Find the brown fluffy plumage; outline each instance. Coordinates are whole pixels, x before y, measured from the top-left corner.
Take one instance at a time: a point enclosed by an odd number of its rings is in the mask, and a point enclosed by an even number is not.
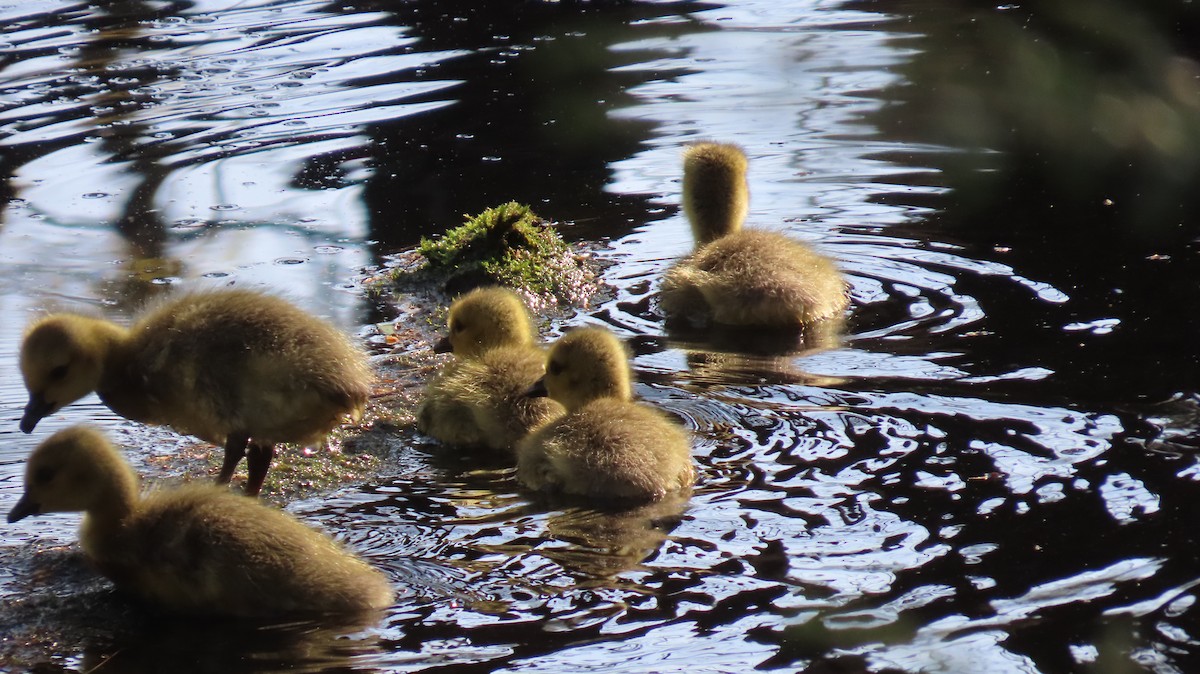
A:
[[[747,160],[742,150],[733,144],[699,143],[689,146],[684,155],[683,207],[693,229],[697,250],[666,272],[661,288],[660,305],[669,318],[699,325],[710,323],[734,326],[780,327],[799,326],[842,315],[848,304],[845,282],[833,262],[798,240],[773,232],[741,229],[748,209]]]
[[[137,476],[100,432],[79,425],[56,433],[35,450],[27,462],[24,495],[7,517],[10,522],[41,513],[82,511],[86,513],[80,532],[81,544],[89,559],[122,590],[166,610],[183,613],[247,617],[329,613],[353,613],[382,609],[392,604],[393,591],[384,575],[355,557],[334,540],[278,510],[212,485],[193,485],[151,492],[139,499]]]
[[[694,478],[689,435],[658,410],[633,401],[627,352],[612,333],[602,328],[588,328],[571,331],[552,346],[543,383],[547,394],[563,404],[568,413],[534,431],[518,444],[518,479],[531,489],[609,500],[646,501],[691,488]]]
[[[535,333],[525,305],[514,292],[498,287],[474,290],[455,301],[450,309],[447,343],[456,357],[427,386],[418,414],[418,426],[423,432],[450,444],[484,447],[499,451],[511,451],[515,443],[532,429],[563,413],[562,407],[552,400],[530,397],[527,391],[544,373],[545,354],[535,343]]]
[[[21,370],[31,397],[20,427],[30,433],[39,420],[94,390],[111,410],[132,420],[169,426],[212,443],[225,445],[225,462],[217,481],[226,484],[249,446],[247,493],[257,494],[278,442],[319,443],[344,417],[357,418],[365,407],[373,376],[363,354],[338,329],[279,298],[243,289],[191,293],[163,303],[144,314],[128,329],[101,319],[71,314],[53,314],[33,324],[26,333],[21,352]]]

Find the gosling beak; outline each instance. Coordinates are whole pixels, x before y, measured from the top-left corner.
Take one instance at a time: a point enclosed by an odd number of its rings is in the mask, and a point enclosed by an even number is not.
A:
[[[545,378],[543,377],[537,380],[524,394],[528,397],[548,397],[549,394],[545,384]]]
[[[436,342],[433,348],[435,353],[452,353],[453,349],[450,340],[448,336],[445,336]]]
[[[7,522],[11,524],[31,515],[35,515],[40,513],[40,507],[37,503],[33,502],[28,493],[25,493],[22,497],[7,515]]]
[[[40,420],[51,413],[54,409],[54,405],[46,400],[40,393],[31,393],[28,404],[25,408],[24,413],[19,425],[21,431],[28,434],[32,432]]]

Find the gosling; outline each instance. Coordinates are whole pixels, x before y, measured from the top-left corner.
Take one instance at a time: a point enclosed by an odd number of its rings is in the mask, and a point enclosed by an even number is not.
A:
[[[731,144],[701,143],[690,145],[684,152],[683,209],[691,225],[697,249],[666,272],[661,286],[660,305],[669,320],[702,327],[713,323],[729,327],[798,328],[826,319],[840,317],[848,306],[847,285],[834,263],[805,244],[777,232],[741,229],[748,211],[749,193],[746,179],[747,159],[740,147]]]
[[[567,414],[537,429],[518,444],[517,478],[530,489],[619,502],[647,502],[690,489],[695,479],[688,432],[648,405],[633,402],[628,352],[609,330],[596,327],[573,330],[555,342],[547,357],[546,374],[533,392],[552,397],[564,406]]]
[[[448,335],[438,343],[434,350],[453,353],[455,357],[427,386],[417,416],[419,430],[452,445],[479,447],[511,455],[516,442],[531,430],[564,413],[560,404],[546,398],[527,396],[530,387],[544,374],[545,352],[535,344],[536,334],[526,306],[516,293],[502,287],[487,287],[472,291],[453,302],[449,313]]]
[[[30,434],[40,420],[93,391],[113,412],[135,421],[168,426],[225,448],[224,461],[216,482],[227,485],[243,456],[247,459],[248,475],[244,490],[249,495],[258,495],[278,443],[318,444],[345,418],[358,419],[363,412],[374,378],[364,356],[338,329],[281,299],[265,294],[241,289],[191,293],[156,306],[128,328],[101,319],[68,313],[50,315],[34,323],[24,336],[19,365],[30,397],[19,428]]]
[[[278,617],[287,615],[354,614],[384,609],[392,603],[394,591],[383,574],[351,554],[333,539],[281,511],[208,484],[153,491],[139,498],[137,475],[100,432],[85,426],[75,426],[54,434],[31,453],[26,466],[24,494],[7,516],[9,524],[43,512],[85,512],[80,531],[81,546],[89,560],[122,591],[167,612],[232,617]]]

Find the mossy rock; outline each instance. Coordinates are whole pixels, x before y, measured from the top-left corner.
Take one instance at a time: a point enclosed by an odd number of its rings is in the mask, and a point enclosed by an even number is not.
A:
[[[486,210],[475,216],[466,216],[465,224],[447,231],[435,239],[423,238],[415,252],[421,260],[416,264],[403,264],[391,270],[391,279],[396,288],[408,288],[414,285],[440,284],[446,293],[453,295],[478,286],[497,284],[511,287],[523,294],[533,307],[552,305],[584,306],[599,286],[598,275],[588,258],[565,243],[552,223],[538,216],[527,206],[512,201]]]
[[[567,246],[550,223],[536,215],[529,207],[513,201],[487,210],[474,217],[468,216],[464,225],[447,231],[444,235],[436,239],[423,238],[418,250],[432,266],[449,268],[478,263],[498,267],[508,254],[517,251],[529,251],[541,257],[551,257],[567,251]]]

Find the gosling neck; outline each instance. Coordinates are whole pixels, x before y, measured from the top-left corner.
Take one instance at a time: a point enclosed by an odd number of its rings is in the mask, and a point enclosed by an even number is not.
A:
[[[699,148],[689,154],[685,160],[682,199],[683,210],[691,226],[697,247],[741,230],[748,212],[749,200],[749,190],[745,174],[745,158],[739,151],[731,155],[717,145],[713,150]]]
[[[115,531],[119,530],[139,506],[138,480],[135,473],[126,465],[114,463],[102,469],[95,477],[95,489],[90,503],[85,510],[85,516],[82,529],[85,548],[94,549],[100,541],[111,540]]]
[[[696,247],[700,247],[731,234],[741,231],[745,213],[720,212],[716,213],[697,213],[698,209],[689,209],[685,207],[691,227]]]
[[[129,333],[128,329],[110,321],[100,319],[96,319],[91,327],[93,338],[98,352],[108,358],[114,353],[119,351],[129,342]]]
[[[113,383],[123,375],[128,358],[131,338],[129,329],[109,321],[97,319],[90,327],[91,337],[90,347],[102,365],[101,378],[96,390],[103,391],[112,388]]]

